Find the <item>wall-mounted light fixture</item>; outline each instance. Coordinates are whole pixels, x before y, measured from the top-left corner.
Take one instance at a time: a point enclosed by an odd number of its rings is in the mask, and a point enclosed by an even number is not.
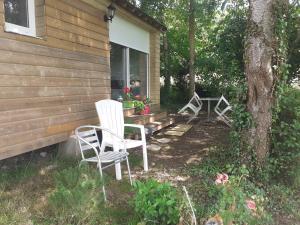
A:
[[[112,4],[110,4],[107,8],[107,12],[105,16],[104,14],[104,20],[105,22],[110,21],[112,22],[112,20],[115,14],[116,9],[114,5]]]

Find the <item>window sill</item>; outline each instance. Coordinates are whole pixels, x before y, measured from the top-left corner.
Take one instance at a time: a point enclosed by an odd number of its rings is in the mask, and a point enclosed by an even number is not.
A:
[[[27,28],[12,24],[8,23],[5,23],[4,26],[4,31],[8,33],[12,33],[20,35],[27,36],[35,38],[38,38],[35,33],[35,30],[29,29],[27,29]]]
[[[47,38],[43,37],[30,34],[26,34],[19,32],[8,30],[4,29],[4,32],[12,34],[19,35],[27,37],[35,38],[36,39],[44,40]]]

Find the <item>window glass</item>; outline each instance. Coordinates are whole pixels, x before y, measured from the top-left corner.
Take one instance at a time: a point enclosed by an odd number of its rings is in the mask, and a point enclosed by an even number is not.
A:
[[[130,49],[129,55],[130,67],[130,84],[132,91],[133,95],[135,96],[139,95],[140,96],[147,96],[147,54],[136,50]]]
[[[5,14],[5,20],[6,22],[14,24],[25,27],[29,27],[28,16],[28,1],[26,0],[4,0]]]
[[[111,98],[114,99],[118,99],[123,93],[123,89],[126,85],[126,70],[125,51],[125,47],[112,43],[111,44],[110,60],[111,70]]]

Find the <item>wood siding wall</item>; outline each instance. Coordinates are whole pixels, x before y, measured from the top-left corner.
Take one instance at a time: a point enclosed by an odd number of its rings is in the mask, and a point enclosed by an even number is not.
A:
[[[103,12],[78,0],[45,0],[43,12],[40,0],[38,2],[39,8],[37,17],[39,27],[38,31],[42,39],[4,32],[4,17],[3,0],[0,0],[0,159],[9,157],[66,140],[75,127],[84,124],[97,123],[97,119],[94,102],[101,99],[110,97],[110,80],[108,38],[107,24],[103,20]]]
[[[41,38],[30,37],[17,34],[4,32],[4,8],[3,0],[0,0],[0,160],[66,140],[78,125],[99,123],[93,102],[106,98],[110,98],[109,40],[107,23],[103,21],[104,12],[109,2],[89,0],[36,0],[37,35]],[[160,65],[159,58],[160,32],[154,28],[141,21],[122,9],[118,9],[118,13],[133,22],[143,27],[151,33],[150,64],[150,96],[155,103],[159,103],[160,99]]]
[[[157,32],[151,32],[150,35],[150,97],[154,103],[159,104],[160,104],[160,32],[156,31]]]

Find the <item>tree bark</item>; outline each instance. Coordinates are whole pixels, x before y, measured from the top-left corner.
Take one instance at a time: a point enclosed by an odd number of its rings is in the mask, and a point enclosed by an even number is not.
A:
[[[190,0],[189,3],[189,54],[190,58],[189,65],[190,86],[189,88],[190,94],[192,97],[195,91],[195,71],[194,67],[195,61],[195,0]]]
[[[248,96],[247,109],[251,114],[253,119],[254,125],[249,131],[249,144],[256,153],[257,161],[259,165],[263,165],[265,160],[268,155],[270,146],[270,134],[272,122],[273,91],[274,87],[274,76],[272,68],[272,59],[275,52],[274,45],[274,23],[275,21],[274,8],[276,0],[249,0],[249,15],[246,40],[245,45],[245,69],[248,85]]]

